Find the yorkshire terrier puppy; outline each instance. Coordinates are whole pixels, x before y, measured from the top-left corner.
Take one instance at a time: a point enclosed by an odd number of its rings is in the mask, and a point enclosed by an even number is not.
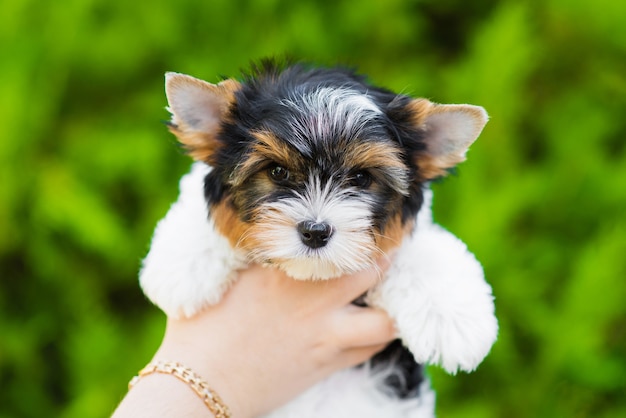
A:
[[[485,282],[481,266],[460,240],[432,222],[430,182],[464,160],[469,146],[475,141],[488,119],[482,107],[467,105],[439,105],[424,99],[415,99],[368,84],[363,76],[343,68],[315,68],[300,64],[281,66],[267,61],[254,69],[240,81],[228,79],[216,85],[182,74],[166,74],[166,93],[172,117],[169,128],[197,162],[181,182],[181,196],[158,226],[139,278],[145,294],[170,317],[191,316],[204,307],[218,302],[240,268],[251,262],[278,267],[296,280],[327,280],[373,266],[378,257],[394,252],[393,264],[378,287],[365,296],[365,303],[385,309],[396,323],[400,339],[366,365],[337,373],[269,416],[274,417],[432,417],[435,398],[421,372],[421,364],[438,364],[450,373],[473,370],[488,353],[498,334],[490,285]]]

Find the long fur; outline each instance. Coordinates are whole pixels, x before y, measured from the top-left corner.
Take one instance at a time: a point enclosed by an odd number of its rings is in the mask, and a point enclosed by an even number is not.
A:
[[[417,363],[436,364],[451,373],[474,370],[490,350],[498,331],[491,289],[484,279],[482,267],[459,239],[433,222],[431,211],[432,195],[427,182],[464,159],[465,152],[487,120],[483,109],[466,105],[435,105],[423,99],[411,99],[367,86],[362,78],[346,72],[311,70],[290,67],[281,71],[271,69],[251,77],[242,85],[230,79],[215,86],[183,75],[168,75],[168,97],[173,115],[172,130],[198,161],[180,183],[180,197],[157,227],[139,277],[143,292],[170,317],[188,317],[219,300],[237,276],[236,271],[255,261],[275,265],[296,279],[328,279],[370,266],[376,256],[394,251],[393,263],[384,280],[366,296],[366,303],[383,308],[394,319],[402,342]],[[414,389],[415,396],[400,396],[388,390],[388,379],[402,371],[393,362],[370,364],[337,373],[268,417],[434,417],[434,396],[426,379]],[[331,224],[333,233],[327,245],[312,249],[303,244],[295,226],[306,220]]]

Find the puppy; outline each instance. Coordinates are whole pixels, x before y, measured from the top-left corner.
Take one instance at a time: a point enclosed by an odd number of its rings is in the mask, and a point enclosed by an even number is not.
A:
[[[183,74],[166,74],[166,93],[172,118],[169,127],[196,162],[181,182],[180,197],[157,227],[140,274],[140,283],[147,297],[171,317],[190,317],[207,305],[216,304],[237,275],[236,271],[251,262],[278,267],[296,280],[327,280],[373,266],[376,258],[394,251],[394,261],[384,280],[364,298],[367,304],[384,308],[394,320],[401,340],[366,365],[337,373],[269,416],[273,417],[434,417],[434,396],[418,364],[438,364],[450,373],[473,370],[487,355],[498,334],[490,285],[485,282],[482,267],[461,241],[432,222],[430,181],[442,176],[460,162],[487,122],[487,113],[479,106],[435,104],[425,99],[415,99],[374,86],[353,71],[341,68],[314,68],[303,64],[281,65],[268,61],[254,67],[240,82],[229,78],[216,85]]]

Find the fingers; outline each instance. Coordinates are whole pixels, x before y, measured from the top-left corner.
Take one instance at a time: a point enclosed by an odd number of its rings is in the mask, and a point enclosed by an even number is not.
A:
[[[393,322],[386,313],[378,309],[370,308],[362,308],[354,306],[346,306],[344,309],[336,314],[333,319],[333,329],[340,347],[345,348],[365,347],[382,344],[386,344],[392,341],[396,336],[396,330]]]
[[[295,299],[300,300],[304,299],[315,300],[322,296],[327,303],[342,306],[348,304],[369,290],[381,281],[390,264],[390,256],[383,256],[371,267],[353,274],[341,276],[335,279],[314,281],[315,280],[295,280],[289,277],[283,272],[275,269],[252,265],[238,272],[241,280],[247,284],[235,287],[245,287],[258,288],[260,285],[263,292],[268,293],[274,291],[279,293],[286,292],[296,295],[300,293]]]
[[[347,304],[362,295],[381,281],[384,277],[384,275],[390,264],[390,260],[387,256],[379,258],[376,264],[369,268],[350,275],[343,276],[337,279],[328,281],[328,292],[334,294],[343,304]]]
[[[388,343],[383,343],[385,344],[380,344],[371,346],[354,348],[355,349],[346,350],[343,354],[341,368],[352,367],[363,363],[370,359],[373,356],[387,347]]]

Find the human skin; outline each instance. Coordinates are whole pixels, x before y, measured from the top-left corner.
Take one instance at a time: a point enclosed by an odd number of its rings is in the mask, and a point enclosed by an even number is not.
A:
[[[384,312],[374,308],[354,306],[351,302],[376,284],[388,266],[388,260],[381,260],[374,268],[351,275],[325,281],[297,281],[274,269],[252,266],[240,272],[238,280],[217,305],[209,307],[190,319],[168,319],[164,338],[152,361],[177,361],[201,376],[221,397],[235,418],[256,417],[278,407],[335,371],[362,363],[381,350],[396,336],[393,323]],[[141,378],[119,405],[112,417],[212,417],[210,411],[192,390],[173,376],[155,373]]]

